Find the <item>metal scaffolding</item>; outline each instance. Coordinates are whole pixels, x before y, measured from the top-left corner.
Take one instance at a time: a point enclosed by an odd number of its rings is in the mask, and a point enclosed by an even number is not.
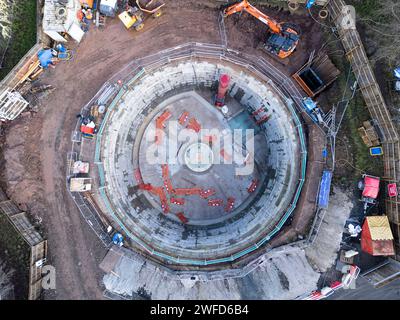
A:
[[[368,59],[358,31],[352,25],[353,21],[347,6],[343,0],[330,0],[327,7],[338,34],[346,53],[346,56],[350,63],[366,105],[374,122],[380,129],[382,144],[384,152],[384,175],[383,179],[388,183],[400,183],[400,161],[400,145],[398,133],[394,125],[390,114]],[[400,261],[400,217],[399,210],[400,198],[398,196],[385,199],[386,205],[386,213],[389,219],[395,239],[396,259]]]
[[[28,300],[37,300],[41,294],[42,290],[42,267],[47,258],[47,240],[44,240],[40,234],[31,223],[27,214],[19,209],[12,201],[7,199],[4,193],[0,189],[0,215],[2,214],[7,217],[8,220],[15,229],[22,237],[30,247],[29,283],[29,287]]]

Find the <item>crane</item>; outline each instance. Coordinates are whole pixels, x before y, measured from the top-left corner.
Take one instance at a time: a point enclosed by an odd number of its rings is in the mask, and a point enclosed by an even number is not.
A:
[[[291,23],[280,23],[265,14],[250,4],[247,0],[243,0],[224,9],[223,16],[227,17],[233,14],[245,11],[253,16],[268,26],[270,31],[265,43],[264,44],[264,49],[282,59],[286,58],[291,55],[296,48],[299,41],[300,33],[298,26]]]

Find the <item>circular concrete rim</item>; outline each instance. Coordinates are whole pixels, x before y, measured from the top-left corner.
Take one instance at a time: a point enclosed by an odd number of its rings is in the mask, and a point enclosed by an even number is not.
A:
[[[304,183],[307,157],[305,138],[299,118],[290,102],[287,106],[293,118],[293,121],[296,125],[296,129],[300,139],[301,153],[300,169],[301,175],[294,199],[284,215],[274,229],[258,242],[235,254],[224,258],[214,259],[209,260],[205,259],[196,260],[190,259],[183,259],[179,257],[163,254],[162,252],[158,252],[144,242],[139,238],[129,232],[119,219],[115,215],[108,202],[105,203],[107,210],[115,219],[123,230],[137,243],[149,253],[165,262],[179,264],[183,264],[201,266],[217,264],[233,261],[256,250],[275,235],[280,229],[293,211],[299,198],[302,187]],[[241,65],[240,60],[236,62],[235,57],[231,57],[228,62],[237,65]],[[185,46],[202,46],[205,44],[194,44],[190,43],[177,47],[176,48],[180,49]],[[126,88],[124,85],[116,98],[120,99]],[[101,187],[100,192],[104,199],[106,197],[106,193]],[[230,51],[226,51],[222,54],[224,58],[230,54]],[[254,67],[255,63],[253,63],[250,73],[255,71]],[[100,159],[96,150],[95,159]],[[102,164],[97,163],[101,172]],[[101,143],[101,136],[97,141]],[[283,89],[287,92],[292,92],[290,90]],[[217,55],[221,53],[217,52],[214,54]],[[276,77],[272,73],[273,78]],[[165,53],[168,50],[164,50]],[[102,133],[102,127],[100,131]],[[171,51],[176,49],[174,48]]]

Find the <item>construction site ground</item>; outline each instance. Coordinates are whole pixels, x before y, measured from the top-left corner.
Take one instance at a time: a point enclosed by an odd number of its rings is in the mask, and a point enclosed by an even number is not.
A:
[[[125,29],[118,19],[108,19],[104,29],[98,29],[92,25],[84,39],[74,50],[74,56],[71,61],[59,63],[56,68],[47,70],[39,80],[43,83],[52,85],[57,89],[48,96],[39,98],[38,113],[25,113],[6,127],[1,157],[1,184],[6,189],[8,196],[26,210],[40,223],[49,242],[49,263],[56,268],[57,289],[45,291],[45,299],[101,299],[103,295],[102,272],[98,267],[107,252],[84,220],[67,192],[65,179],[66,165],[66,155],[71,145],[71,134],[76,123],[76,117],[83,105],[91,99],[104,82],[133,59],[190,41],[221,44],[221,40],[218,31],[218,10],[207,5],[207,1],[197,2],[178,0],[167,4],[163,16],[155,20],[148,20],[142,32],[129,31]],[[320,48],[320,26],[307,16],[296,15],[265,9],[280,20],[298,23],[302,29],[302,41],[288,66],[284,67],[273,59],[269,59],[288,76],[306,62],[311,51]],[[251,16],[244,14],[236,24],[234,17],[226,19],[228,47],[269,58],[266,54],[256,49],[256,42],[262,38],[263,26]],[[319,178],[311,175],[307,183],[309,187],[318,186]],[[304,210],[304,214],[313,215],[310,206]],[[322,141],[316,141],[320,148]],[[296,213],[298,220],[302,213]]]

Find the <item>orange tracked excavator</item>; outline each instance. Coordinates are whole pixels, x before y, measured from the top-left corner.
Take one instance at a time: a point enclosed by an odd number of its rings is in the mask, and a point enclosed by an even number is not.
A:
[[[232,5],[223,10],[223,16],[226,17],[236,13],[240,13],[244,11],[250,14],[265,24],[269,27],[269,34],[263,47],[266,51],[282,59],[286,58],[292,54],[298,44],[300,35],[299,27],[297,25],[290,23],[279,23],[250,4],[247,0],[244,0],[240,2]]]

